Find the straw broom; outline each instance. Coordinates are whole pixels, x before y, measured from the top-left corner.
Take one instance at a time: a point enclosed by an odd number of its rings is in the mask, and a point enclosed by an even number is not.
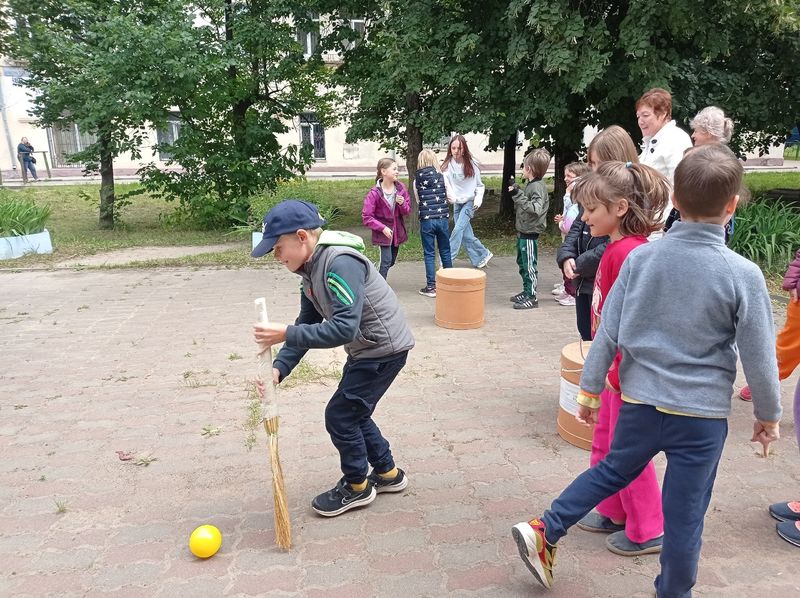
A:
[[[264,383],[264,399],[262,407],[263,421],[267,436],[272,474],[272,488],[274,503],[274,520],[277,545],[283,549],[289,549],[291,545],[291,524],[283,474],[278,452],[278,437],[279,421],[276,389],[272,381],[272,355],[271,346],[262,347],[263,351],[259,354],[258,371],[259,376]],[[259,323],[266,324],[268,320],[265,298],[258,298],[254,302]]]

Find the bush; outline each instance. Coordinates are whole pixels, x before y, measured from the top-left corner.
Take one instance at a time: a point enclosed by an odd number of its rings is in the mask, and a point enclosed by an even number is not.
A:
[[[50,215],[51,211],[50,207],[46,205],[37,205],[33,200],[26,198],[14,197],[12,193],[6,191],[0,194],[0,237],[20,236],[44,232],[46,222]]]
[[[741,255],[760,265],[766,272],[781,273],[793,258],[795,252],[800,246],[800,211],[784,203],[763,197],[758,197],[736,210],[734,233],[730,243],[731,248]]]
[[[250,211],[250,219],[249,226],[254,230],[260,230],[263,217],[270,208],[286,199],[300,199],[311,202],[318,207],[323,218],[331,225],[335,224],[342,219],[343,209],[335,204],[336,198],[332,197],[329,191],[324,197],[317,186],[302,178],[298,178],[280,184],[276,192],[251,198]]]

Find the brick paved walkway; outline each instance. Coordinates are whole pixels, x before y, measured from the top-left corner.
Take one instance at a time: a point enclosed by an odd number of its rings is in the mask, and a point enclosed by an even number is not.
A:
[[[379,408],[378,419],[411,483],[405,494],[380,496],[370,507],[326,521],[310,512],[309,499],[338,479],[336,455],[323,429],[323,407],[333,387],[312,381],[282,391],[281,452],[292,512],[295,548],[286,554],[274,547],[269,471],[263,430],[252,452],[245,449],[246,380],[253,376],[252,299],[266,294],[273,319],[286,321],[295,317],[297,278],[280,269],[38,271],[0,274],[0,475],[0,596],[304,596],[490,596],[544,596],[519,560],[508,530],[512,524],[541,510],[588,462],[588,453],[567,445],[555,433],[561,347],[574,339],[574,313],[543,296],[541,309],[519,313],[506,300],[518,285],[513,258],[495,258],[488,268],[487,324],[477,331],[449,331],[433,325],[433,301],[416,294],[424,279],[421,263],[399,263],[389,274],[418,339],[409,364]],[[800,496],[800,462],[789,419],[773,458],[760,459],[750,442],[751,407],[734,399],[731,429],[707,523],[697,596],[799,596],[798,551],[778,538],[765,507],[771,502]],[[552,597],[651,596],[657,558],[620,558],[604,549],[604,537],[575,530],[561,544]],[[201,522],[217,525],[225,536],[221,552],[208,561],[196,561],[187,550],[188,533]],[[544,254],[541,288],[546,292],[557,278],[551,254]],[[310,362],[319,366],[342,362],[342,351],[314,351]],[[146,467],[119,460],[116,450],[158,458]],[[795,377],[783,384],[787,410]],[[204,426],[220,427],[219,436],[202,436]]]

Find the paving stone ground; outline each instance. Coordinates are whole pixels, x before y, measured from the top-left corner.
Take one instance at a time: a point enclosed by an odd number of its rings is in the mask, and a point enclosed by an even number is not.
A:
[[[295,547],[284,553],[274,546],[269,467],[263,430],[251,452],[244,445],[248,381],[255,373],[252,299],[266,295],[273,320],[292,321],[297,310],[297,278],[278,268],[44,271],[0,272],[0,596],[161,597],[205,596],[504,597],[549,595],[554,597],[651,596],[657,557],[623,558],[606,551],[603,536],[573,530],[559,545],[555,588],[547,593],[535,583],[517,556],[509,531],[512,524],[539,513],[588,462],[588,453],[566,444],[556,433],[560,348],[575,339],[573,309],[559,306],[546,295],[557,278],[551,252],[542,255],[541,308],[525,312],[513,311],[507,299],[519,286],[514,258],[495,258],[488,268],[485,327],[455,332],[434,325],[434,301],[417,294],[425,279],[421,263],[399,263],[389,273],[418,341],[407,366],[378,408],[377,419],[411,481],[404,494],[382,495],[369,507],[330,520],[317,517],[308,506],[312,497],[338,480],[337,458],[324,430],[323,409],[336,381],[318,375],[343,361],[343,351],[312,351],[301,384],[282,390],[281,454],[291,508]],[[729,437],[707,521],[696,596],[800,596],[799,551],[778,538],[765,507],[772,502],[800,497],[800,461],[790,418],[784,421],[784,438],[769,459],[760,458],[750,440],[752,407],[734,398]],[[188,534],[200,523],[216,524],[225,537],[219,554],[204,562],[194,558],[187,549]],[[117,450],[157,459],[146,466],[119,460]],[[783,383],[784,408],[789,411],[796,375]],[[221,428],[218,436],[202,436],[205,426]],[[785,316],[775,307],[779,326]]]

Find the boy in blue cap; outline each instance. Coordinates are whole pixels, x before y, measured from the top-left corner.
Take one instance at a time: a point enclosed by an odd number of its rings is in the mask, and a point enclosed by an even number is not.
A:
[[[262,240],[251,253],[252,257],[260,257],[274,250],[275,259],[302,278],[300,313],[293,326],[274,322],[255,325],[254,338],[257,343],[268,346],[285,343],[273,362],[273,383],[277,384],[287,377],[309,349],[343,346],[348,356],[338,388],[328,403],[325,413],[326,428],[339,454],[343,476],[336,486],[313,499],[312,508],[320,515],[331,517],[371,503],[380,492],[401,492],[409,481],[403,470],[395,466],[389,444],[371,417],[377,404],[405,364],[414,340],[394,293],[369,260],[359,252],[364,248],[363,239],[351,233],[321,230],[326,223],[314,204],[299,200],[285,200],[272,208],[264,217]]]

